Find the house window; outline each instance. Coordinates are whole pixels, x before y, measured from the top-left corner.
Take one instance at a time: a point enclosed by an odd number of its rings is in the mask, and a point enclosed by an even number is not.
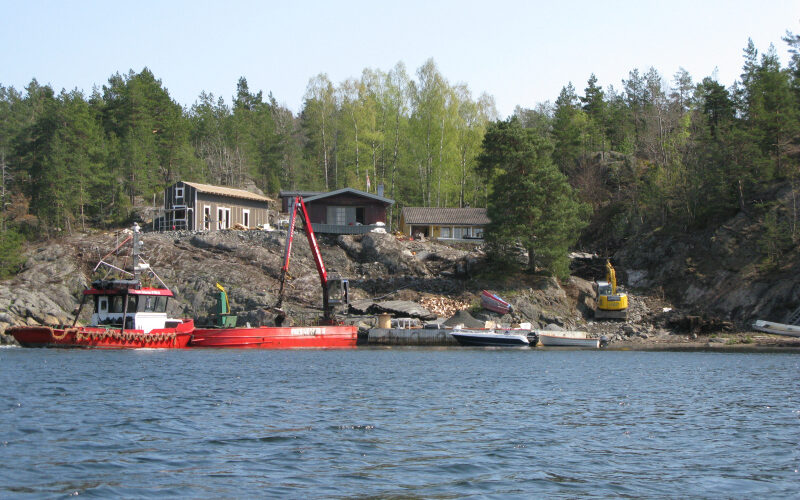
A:
[[[346,218],[347,212],[346,207],[333,207],[333,219],[332,223],[336,225],[347,225],[347,216]]]
[[[483,237],[483,228],[481,227],[473,227],[472,230],[472,237],[482,239]]]
[[[458,239],[464,238],[462,237],[465,236],[465,228],[458,227],[454,227],[453,230],[453,238]]]
[[[186,211],[183,209],[179,210],[175,211],[174,219],[177,221],[185,221],[186,217]]]
[[[251,227],[250,226],[250,210],[248,209],[243,209],[243,225],[247,228]]]
[[[217,229],[230,229],[230,208],[218,208],[218,218]]]
[[[175,197],[176,201],[178,200],[182,200],[184,197],[184,187],[182,186],[176,186],[175,189]]]
[[[211,228],[211,206],[205,204],[203,214],[204,219],[203,220],[203,224],[204,230],[210,230]]]
[[[363,207],[356,207],[355,212],[355,222],[361,224],[365,224],[365,208]]]
[[[441,238],[450,238],[450,227],[442,227],[441,230]]]

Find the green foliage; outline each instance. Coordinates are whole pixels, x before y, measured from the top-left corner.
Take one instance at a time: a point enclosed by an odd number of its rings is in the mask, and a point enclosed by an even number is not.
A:
[[[757,206],[763,211],[762,226],[763,231],[758,241],[758,246],[763,256],[762,267],[763,270],[772,270],[778,267],[781,261],[781,257],[794,246],[791,236],[790,222],[786,218],[781,215],[780,209],[772,204],[764,204]]]
[[[5,279],[19,272],[21,266],[24,262],[24,258],[21,254],[24,237],[12,227],[5,230],[0,229],[0,279]]]
[[[567,277],[569,264],[567,253],[569,246],[575,242],[585,222],[588,207],[576,200],[574,194],[565,177],[553,163],[550,156],[552,147],[547,140],[524,128],[516,118],[490,124],[483,141],[483,151],[479,159],[479,168],[490,182],[491,190],[487,211],[491,223],[486,227],[485,237],[496,253],[507,254],[515,245],[520,244],[528,251],[528,268],[533,271],[537,265],[560,277]]]

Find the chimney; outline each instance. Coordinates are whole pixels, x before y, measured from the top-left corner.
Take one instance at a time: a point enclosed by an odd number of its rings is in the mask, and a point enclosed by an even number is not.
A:
[[[377,195],[380,196],[384,196],[384,184],[378,184],[377,187]]]

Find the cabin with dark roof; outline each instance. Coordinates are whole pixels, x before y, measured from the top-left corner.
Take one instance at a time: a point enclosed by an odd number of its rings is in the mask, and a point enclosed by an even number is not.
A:
[[[388,231],[387,209],[395,201],[382,195],[382,186],[379,186],[378,195],[351,188],[345,188],[328,192],[290,191],[281,191],[279,195],[281,200],[282,212],[287,213],[291,210],[292,200],[297,196],[301,196],[308,211],[315,233],[342,234],[363,234],[371,231],[376,228],[381,227]]]
[[[403,207],[400,216],[400,229],[404,234],[414,237],[421,235],[428,238],[450,239],[457,240],[482,240],[484,227],[490,222],[485,208],[448,208],[426,207]]]
[[[159,218],[158,230],[185,230],[212,231],[229,229],[235,226],[243,228],[254,228],[269,223],[269,203],[275,201],[263,195],[240,189],[189,182],[180,181],[164,189],[164,203],[163,216]]]

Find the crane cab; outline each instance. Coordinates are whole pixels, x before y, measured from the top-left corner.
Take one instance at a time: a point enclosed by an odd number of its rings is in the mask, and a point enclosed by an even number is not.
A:
[[[349,280],[333,274],[328,274],[328,302],[330,306],[345,305],[349,305]]]

